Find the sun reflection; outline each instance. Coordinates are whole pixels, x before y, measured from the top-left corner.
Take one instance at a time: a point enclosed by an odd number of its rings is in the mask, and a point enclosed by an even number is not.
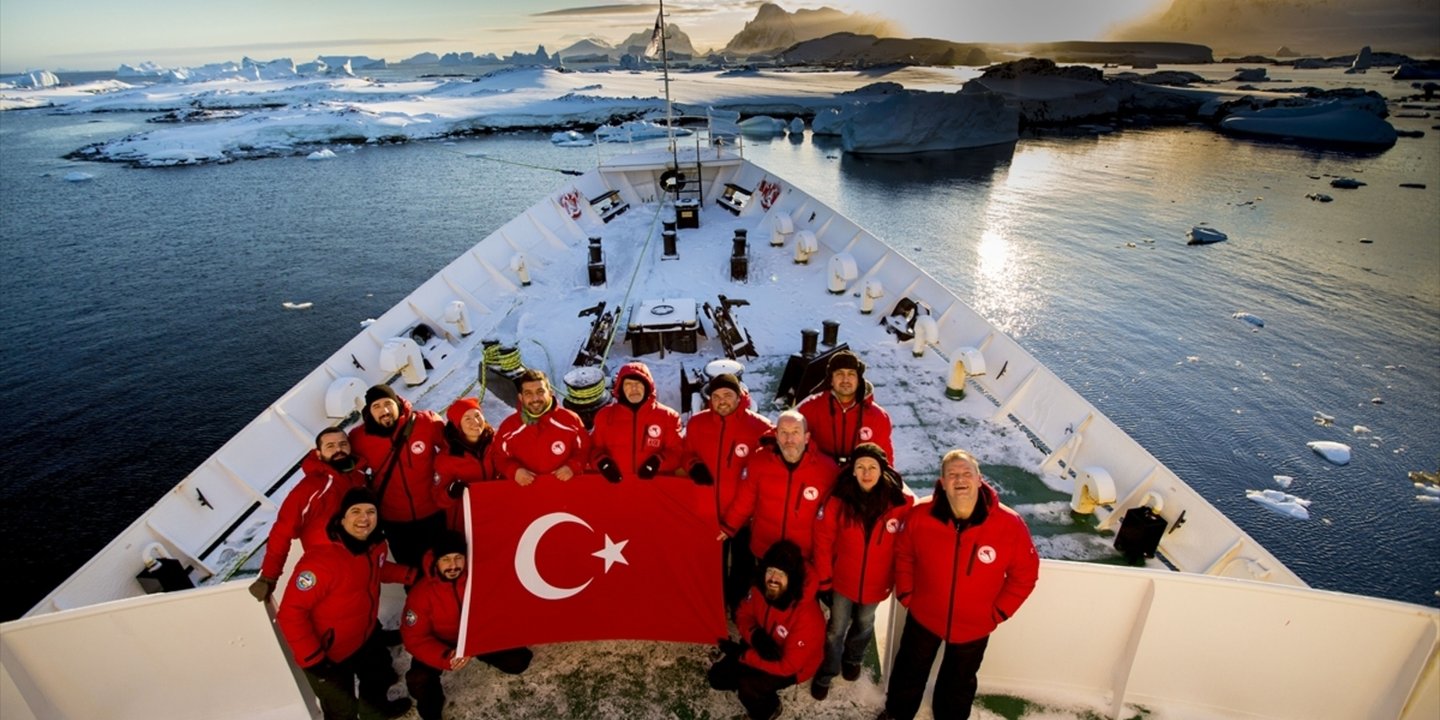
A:
[[[1003,226],[992,222],[992,226],[984,230],[975,248],[974,309],[1008,334],[1018,337],[1031,327],[1038,312],[1041,300],[1034,288],[1036,273],[1033,262],[1022,245],[1012,240]]]

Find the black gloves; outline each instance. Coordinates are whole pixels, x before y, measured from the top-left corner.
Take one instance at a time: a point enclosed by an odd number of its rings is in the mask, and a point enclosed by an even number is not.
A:
[[[776,438],[773,434],[767,434],[761,436],[757,442],[758,447],[768,448],[773,451],[778,450],[778,442]]]
[[[456,479],[449,485],[446,490],[448,496],[453,499],[458,499],[463,495],[466,484]]]
[[[695,484],[705,486],[713,485],[714,481],[713,477],[707,468],[703,463],[695,462],[689,469],[689,474]]]
[[[596,468],[605,479],[612,483],[619,483],[621,480],[621,474],[619,469],[615,462],[609,457],[602,457],[596,464]]]
[[[277,579],[260,576],[247,588],[250,594],[255,597],[257,601],[264,602],[271,600],[277,583]]]
[[[656,455],[649,455],[637,469],[637,475],[642,479],[652,479],[656,474],[660,466],[660,458]]]
[[[747,647],[744,643],[738,642],[727,637],[719,640],[719,648],[724,656],[739,658]]]
[[[756,627],[752,632],[750,638],[750,645],[761,658],[770,661],[778,661],[781,657],[781,649],[770,634],[761,627]]]
[[[816,598],[822,603],[828,607],[832,606],[833,596],[833,589],[829,589],[816,592]]]

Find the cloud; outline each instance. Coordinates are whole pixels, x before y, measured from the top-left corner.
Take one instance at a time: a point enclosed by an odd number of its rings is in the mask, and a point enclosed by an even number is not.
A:
[[[378,38],[324,39],[239,44],[220,46],[209,45],[203,46],[159,48],[147,48],[57,53],[53,57],[79,59],[83,58],[109,56],[120,54],[164,54],[249,52],[267,50],[282,50],[294,48],[307,49],[335,47],[357,47],[387,45],[425,44],[455,42],[450,38],[422,37],[418,38]]]
[[[611,4],[565,8],[533,14],[534,17],[581,16],[623,14],[653,14],[657,11],[655,6],[647,4]]]

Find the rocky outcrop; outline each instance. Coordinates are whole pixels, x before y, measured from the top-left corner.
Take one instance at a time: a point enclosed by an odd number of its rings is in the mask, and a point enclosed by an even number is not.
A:
[[[720,52],[724,55],[741,57],[760,54],[771,55],[802,42],[842,32],[881,37],[894,37],[901,34],[897,26],[882,18],[858,14],[850,14],[824,7],[814,10],[801,9],[792,14],[777,5],[767,2],[759,7],[754,19],[748,22],[740,32],[734,36]]]

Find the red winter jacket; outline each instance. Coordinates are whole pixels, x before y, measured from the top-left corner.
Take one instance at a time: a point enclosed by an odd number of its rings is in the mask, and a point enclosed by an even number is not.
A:
[[[765,660],[752,649],[747,648],[739,659],[743,664],[780,677],[795,676],[797,683],[805,682],[815,674],[824,659],[824,645],[827,622],[816,600],[813,583],[807,583],[801,595],[789,608],[782,610],[771,606],[765,599],[763,593],[753,586],[737,610],[736,625],[742,642],[747,640],[756,627],[763,628],[781,649],[781,658],[776,661]]]
[[[994,489],[985,483],[975,512],[968,521],[956,522],[942,491],[937,489],[933,502],[916,505],[909,513],[896,550],[896,597],[917,622],[949,643],[966,643],[989,635],[1000,623],[1012,616],[1033,590],[1038,576],[1039,561],[1025,521],[1010,508],[1000,503]]]
[[[445,442],[436,458],[435,464],[437,481],[433,487],[432,497],[437,505],[447,513],[447,527],[463,532],[464,506],[460,499],[449,496],[449,486],[457,481],[467,485],[471,483],[499,480],[494,464],[497,451],[492,447],[495,433],[488,424],[482,434],[479,447],[473,449],[457,444],[458,431],[447,425],[443,435]]]
[[[865,604],[878,603],[889,596],[894,584],[894,558],[900,532],[914,502],[913,496],[906,495],[904,504],[892,507],[879,518],[867,539],[864,527],[858,519],[844,517],[841,512],[842,500],[833,497],[828,500],[815,528],[814,564],[820,590],[831,589],[856,603]]]
[[[752,454],[758,450],[760,437],[774,429],[768,419],[749,410],[751,397],[745,391],[740,397],[737,409],[728,416],[721,416],[708,408],[691,416],[685,429],[683,444],[685,455],[683,465],[687,468],[702,462],[715,482],[717,519],[732,502],[738,491]]]
[[[370,417],[368,407],[362,411],[362,424],[350,430],[350,441],[356,456],[372,470],[371,487],[380,498],[379,514],[385,520],[391,522],[407,522],[431,516],[441,510],[433,498],[435,479],[435,459],[442,443],[443,420],[431,411],[415,411],[407,400],[400,398],[400,415],[392,435],[371,434],[365,423]]]
[[[896,464],[892,441],[892,426],[888,413],[875,402],[868,383],[865,384],[862,397],[847,407],[841,407],[830,390],[823,390],[805,398],[795,409],[805,417],[812,444],[832,458],[848,457],[856,444],[872,441],[884,450],[891,466]]]
[[[595,417],[591,439],[592,447],[590,457],[592,468],[605,456],[614,461],[625,478],[637,478],[636,470],[652,455],[659,456],[660,462],[657,474],[673,474],[680,465],[682,450],[681,427],[679,413],[660,403],[656,397],[654,381],[644,363],[632,362],[619,368],[612,390],[615,400],[599,410]],[[625,402],[622,386],[625,379],[638,380],[646,385],[646,395],[638,406],[632,407]]]
[[[752,458],[743,481],[732,503],[727,507],[722,520],[722,529],[732,537],[748,521],[751,526],[751,551],[759,558],[776,542],[783,539],[794,541],[808,560],[812,553],[815,518],[829,494],[837,473],[837,468],[834,462],[811,446],[805,451],[796,467],[792,469],[785,462],[777,450],[766,448]]]
[[[261,577],[278,579],[283,571],[292,541],[299,537],[306,552],[332,541],[327,533],[327,524],[338,509],[346,490],[366,485],[366,475],[358,460],[355,469],[347,473],[342,473],[321,459],[317,451],[311,450],[300,463],[304,476],[284,499],[269,534],[260,572]]]
[[[503,421],[498,430],[492,450],[499,450],[494,463],[504,479],[513,479],[518,469],[524,468],[538,475],[549,475],[565,465],[575,474],[583,472],[589,457],[589,434],[578,415],[552,401],[551,408],[532,423],[527,424],[522,420],[523,410],[518,410]]]
[[[277,616],[277,621],[300,666],[307,668],[326,660],[341,662],[353,655],[365,642],[377,623],[381,582],[404,583],[414,580],[414,572],[410,568],[390,562],[387,557],[388,544],[381,540],[367,545],[365,551],[354,553],[345,544],[335,541],[305,553],[295,568],[292,585],[284,595]]]
[[[426,576],[408,592],[400,629],[405,649],[417,660],[435,669],[448,670],[458,644],[463,596],[466,584],[466,573],[462,573],[453,583],[436,575],[431,552],[425,555]]]

